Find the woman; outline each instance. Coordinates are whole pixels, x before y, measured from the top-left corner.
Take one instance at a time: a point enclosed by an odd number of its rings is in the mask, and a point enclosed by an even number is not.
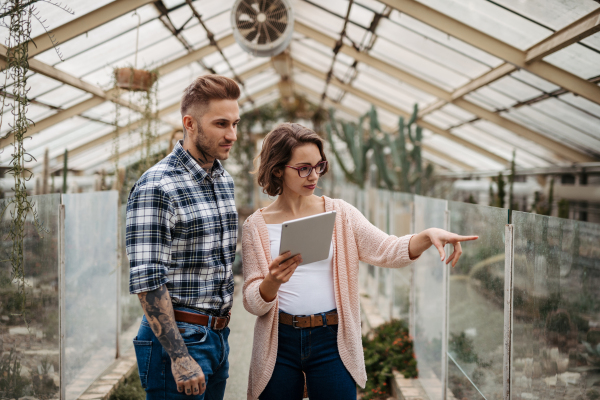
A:
[[[265,400],[280,399],[302,399],[305,377],[310,399],[356,399],[356,383],[364,387],[366,379],[360,327],[358,270],[359,260],[381,267],[396,268],[407,266],[433,244],[439,251],[442,261],[445,257],[443,248],[446,243],[454,244],[454,252],[445,262],[456,264],[462,252],[459,242],[478,238],[459,236],[440,229],[429,229],[418,234],[401,237],[389,236],[375,227],[355,208],[342,200],[315,196],[314,192],[320,176],[327,172],[328,166],[321,139],[315,132],[298,124],[283,123],[265,136],[258,166],[258,183],[269,196],[279,196],[272,204],[253,213],[244,223],[243,234],[244,307],[257,317],[254,333],[254,344],[249,377],[248,398]],[[277,255],[282,222],[334,210],[336,215],[332,244],[328,260],[304,265],[297,269],[303,255],[290,258],[291,254]]]

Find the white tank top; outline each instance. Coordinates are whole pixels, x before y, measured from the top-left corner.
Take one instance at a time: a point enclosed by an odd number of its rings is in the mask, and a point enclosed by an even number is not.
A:
[[[296,315],[310,315],[328,311],[336,308],[334,291],[333,274],[333,242],[330,247],[329,257],[325,260],[298,266],[289,281],[281,285],[278,292],[279,302],[279,309],[289,314]],[[280,241],[282,228],[282,224],[267,224],[269,234],[271,255],[273,260],[279,253]]]

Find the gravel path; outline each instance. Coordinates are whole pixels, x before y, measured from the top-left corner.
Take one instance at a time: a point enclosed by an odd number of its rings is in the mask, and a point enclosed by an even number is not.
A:
[[[229,360],[229,377],[227,384],[224,400],[242,400],[246,399],[248,375],[251,357],[253,337],[254,324],[256,317],[245,310],[242,303],[242,277],[235,276],[235,289],[231,320],[229,325],[231,330],[229,338],[230,349]]]

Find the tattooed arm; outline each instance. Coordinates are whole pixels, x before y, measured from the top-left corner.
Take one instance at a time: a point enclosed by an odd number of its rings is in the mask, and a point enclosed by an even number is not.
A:
[[[186,395],[196,395],[204,393],[205,389],[205,377],[201,368],[198,364],[189,354],[186,346],[176,324],[173,308],[168,290],[164,284],[161,287],[153,291],[138,294],[143,309],[150,326],[156,336],[171,358],[172,372],[177,385],[178,391],[182,392],[185,390]]]

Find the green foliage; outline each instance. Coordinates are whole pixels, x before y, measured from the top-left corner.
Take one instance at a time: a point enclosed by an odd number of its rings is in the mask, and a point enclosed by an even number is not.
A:
[[[381,181],[386,189],[421,194],[431,185],[434,170],[430,163],[423,169],[421,150],[422,134],[422,128],[416,125],[418,109],[416,103],[411,117],[407,123],[402,116],[399,120],[398,135],[391,135],[381,129],[375,107],[373,105],[370,111],[360,118],[358,124],[341,121],[336,121],[333,109],[330,110],[330,121],[326,126],[329,141],[339,164],[347,180],[358,185],[363,188],[368,176],[370,165],[367,159],[367,153],[372,150],[371,162],[377,166],[378,176],[378,186]],[[345,143],[353,165],[352,169],[347,164],[335,145],[333,139],[334,135]],[[408,150],[407,141],[411,143],[413,149]]]
[[[21,366],[17,355],[13,348],[8,355],[2,355],[0,359],[0,397],[5,398],[15,398],[17,399],[23,395],[25,390],[29,383],[24,377],[21,377]]]
[[[569,218],[569,204],[568,200],[564,199],[561,199],[558,203],[558,217],[561,218],[565,218],[565,219]]]
[[[572,330],[572,326],[570,317],[568,313],[564,310],[557,310],[548,314],[546,321],[546,330],[549,332],[555,332],[561,334],[567,334]]]
[[[372,339],[370,341],[367,337],[363,337],[363,345],[366,370],[368,379],[364,391],[363,399],[367,400],[370,399],[387,398],[389,395],[389,381],[393,377],[392,370],[396,369],[407,378],[414,378],[418,376],[417,362],[413,352],[412,338],[408,335],[408,329],[404,321],[395,320],[386,323],[374,330]]]
[[[450,333],[451,337],[449,343],[449,351],[453,354],[455,359],[462,362],[467,363],[479,363],[479,358],[477,354],[474,349],[473,340],[466,336],[465,332],[461,332],[460,334]]]
[[[144,400],[146,396],[145,390],[142,388],[140,379],[138,374],[135,372],[125,379],[123,383],[119,385],[115,391],[110,396],[109,400]]]

